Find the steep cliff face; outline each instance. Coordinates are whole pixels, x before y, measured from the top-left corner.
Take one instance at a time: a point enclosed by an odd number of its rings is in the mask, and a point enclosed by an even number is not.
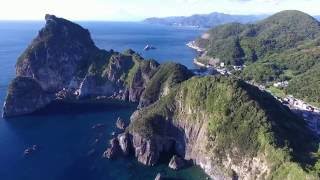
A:
[[[6,117],[10,117],[10,116],[26,114],[30,113],[40,108],[41,108],[50,103],[53,98],[50,94],[46,93],[34,79],[26,77],[16,77],[11,83],[8,90],[8,94],[4,106],[4,112],[3,116]]]
[[[38,35],[32,42],[23,54],[20,56],[16,65],[16,72],[17,76],[31,77],[37,81],[45,91],[50,91],[54,92],[60,90],[68,85],[71,79],[76,76],[84,77],[87,67],[91,62],[93,56],[99,52],[99,50],[92,41],[88,30],[84,29],[80,26],[64,19],[56,17],[52,15],[46,15],[46,24],[44,28],[40,30]]]
[[[189,78],[193,74],[183,66],[175,64],[158,66],[160,65],[154,60],[145,60],[138,54],[130,49],[122,53],[98,49],[94,44],[88,31],[80,26],[67,20],[50,15],[46,15],[46,24],[44,28],[40,30],[38,35],[19,58],[16,67],[16,73],[17,77],[13,82],[11,86],[12,91],[9,91],[4,108],[4,116],[7,117],[31,113],[55,100],[62,101],[66,99],[94,98],[103,97],[106,101],[109,99],[115,99],[132,102],[139,103],[140,97],[144,94],[143,102],[149,102],[140,104],[150,104],[158,99],[166,86],[159,86],[156,92],[147,97],[144,92],[146,88],[150,89],[149,83],[157,84],[157,81],[175,83]],[[18,93],[33,94],[27,97],[35,104],[26,103],[20,104],[26,100]],[[37,90],[41,96],[29,92],[33,86],[37,86]]]
[[[269,95],[241,81],[220,77],[207,77],[205,78],[193,78],[184,82],[171,92],[152,105],[137,111],[132,115],[129,130],[131,134],[136,158],[142,163],[148,165],[155,165],[164,153],[176,154],[199,165],[214,179],[230,179],[234,178],[245,179],[291,179],[292,177],[304,179],[316,179],[301,168],[300,163],[305,161],[313,141],[302,120],[296,117],[287,109],[280,104]],[[303,141],[306,147],[300,146]]]

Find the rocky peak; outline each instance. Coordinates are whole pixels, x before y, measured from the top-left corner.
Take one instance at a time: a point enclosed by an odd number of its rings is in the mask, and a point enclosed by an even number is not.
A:
[[[84,76],[83,72],[87,72],[88,65],[92,62],[92,58],[99,50],[94,44],[87,29],[85,29],[78,25],[62,18],[58,18],[53,15],[46,15],[46,26],[40,30],[38,35],[32,42],[22,55],[20,56],[16,65],[16,72],[17,76],[22,76],[31,77],[37,80],[37,81],[44,90],[53,92],[61,89],[67,85],[74,76]]]
[[[57,40],[57,36],[61,38],[58,40],[70,40],[70,39],[79,41],[89,46],[94,46],[94,44],[87,29],[85,29],[79,25],[65,19],[56,17],[55,15],[51,15],[47,14],[45,17],[46,23],[45,27],[39,32],[39,36],[43,38],[50,38],[48,39],[42,39],[45,40]]]
[[[55,15],[47,14],[45,16],[45,20],[47,21],[51,20],[55,20],[57,17]]]

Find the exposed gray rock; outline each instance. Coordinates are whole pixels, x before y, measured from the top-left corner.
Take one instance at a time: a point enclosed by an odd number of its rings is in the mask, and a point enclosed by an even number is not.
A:
[[[129,134],[130,133],[124,132],[126,133],[119,134],[118,137],[119,144],[124,155],[129,155],[132,149],[132,145],[131,140]]]
[[[156,134],[149,137],[143,137],[139,134],[132,131],[130,131],[131,136],[132,134],[133,147],[135,151],[135,155],[138,161],[148,166],[152,166],[158,163],[160,158],[161,154],[169,152],[173,149],[178,156],[182,157],[186,160],[192,160],[194,164],[198,165],[210,176],[215,179],[225,179],[225,174],[219,168],[215,167],[211,158],[207,154],[203,153],[198,153],[205,149],[206,144],[205,143],[207,139],[206,132],[207,134],[206,128],[203,123],[199,122],[189,123],[184,119],[178,119],[174,121],[172,120],[165,120],[157,121],[159,128],[163,129],[166,134],[161,136]],[[131,117],[131,122],[133,122],[138,119],[139,119],[141,111],[136,111]],[[202,113],[201,117],[206,117]],[[178,109],[180,107],[175,107]]]
[[[38,146],[36,145],[31,146],[33,147],[29,147],[24,150],[24,156],[28,156],[36,152],[37,150],[38,152]]]
[[[19,58],[16,67],[16,72],[17,76],[21,76],[33,78],[39,83],[43,90],[51,92],[57,91],[67,87],[72,79],[76,76],[81,76],[78,70],[87,66],[90,61],[90,57],[94,56],[99,50],[94,44],[90,36],[89,31],[76,24],[61,18],[58,18],[53,15],[46,15],[46,24],[44,28],[40,30],[38,35],[24,53]]]
[[[163,180],[163,179],[160,173],[159,172],[155,178],[155,180]]]
[[[117,138],[114,138],[110,140],[110,146],[103,154],[103,156],[104,158],[113,159],[118,157],[121,156],[122,152],[121,154],[121,148],[119,144],[119,142]]]
[[[3,117],[9,117],[16,116],[24,114],[32,113],[39,109],[44,107],[49,104],[53,100],[53,96],[43,91],[43,90],[40,86],[34,79],[26,77],[16,77],[12,82],[9,87],[8,92],[4,106],[3,113]]]
[[[82,97],[80,98],[94,96],[92,97],[101,96],[106,96],[108,97],[114,94],[116,88],[115,88],[113,83],[107,79],[105,78],[95,76],[91,75],[87,75],[84,79],[80,85],[79,90],[79,96]]]
[[[133,139],[132,139],[134,150],[135,148],[135,157],[136,155],[138,161],[144,164],[149,166],[153,166],[156,165],[160,157],[161,152],[162,153],[169,152],[173,145],[174,145],[174,141],[171,140],[164,137],[156,136],[149,139],[144,138],[137,134],[133,134]]]
[[[116,122],[116,127],[121,130],[125,130],[126,126],[127,128],[127,123],[121,118],[119,116]]]
[[[186,164],[185,160],[175,155],[171,158],[171,159],[168,166],[170,166],[168,167],[174,170],[179,170],[185,167],[186,165]]]

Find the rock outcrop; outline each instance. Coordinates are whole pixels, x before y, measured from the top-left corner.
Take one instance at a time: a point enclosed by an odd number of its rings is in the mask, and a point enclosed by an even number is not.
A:
[[[155,178],[155,180],[163,180],[163,179],[160,173],[159,172]]]
[[[172,82],[170,86],[174,83],[187,79],[193,74],[183,66],[175,64],[171,65],[159,65],[156,61],[143,59],[140,55],[132,50],[128,50],[122,53],[102,50],[96,47],[90,36],[89,31],[76,24],[64,19],[51,15],[46,15],[46,24],[44,28],[40,30],[38,35],[19,58],[16,67],[16,78],[10,86],[4,106],[3,117],[10,117],[32,113],[44,107],[54,101],[63,101],[69,99],[75,100],[80,99],[94,99],[102,96],[106,101],[110,99],[139,103],[142,95],[144,96],[142,106],[148,105],[154,102],[166,91],[168,86],[159,86],[157,91],[152,91],[152,96],[146,96],[144,92],[146,88],[150,89],[148,84],[158,80],[162,82]],[[174,67],[178,67],[177,71]],[[35,90],[31,89],[35,86]]]
[[[122,155],[121,148],[119,144],[119,142],[117,138],[114,138],[110,140],[110,147],[103,153],[103,157],[105,158],[112,159],[116,158]]]
[[[313,137],[305,126],[304,122],[279,103],[271,96],[246,83],[236,79],[221,77],[212,77],[198,78],[194,77],[182,83],[174,90],[153,104],[137,111],[132,115],[129,131],[132,136],[133,146],[137,160],[146,165],[155,165],[164,154],[172,153],[191,161],[203,168],[205,172],[214,179],[232,179],[236,177],[240,179],[289,179],[294,176],[303,179],[314,178],[312,174],[305,172],[297,162],[293,162],[291,158],[307,158],[308,148],[312,147]],[[301,141],[310,147],[301,147]],[[291,153],[285,150],[288,148],[292,149]],[[295,134],[299,134],[298,138]]]
[[[171,159],[168,166],[170,166],[168,167],[174,170],[179,170],[185,167],[186,165],[185,161],[181,158],[175,155],[171,158]]]
[[[31,78],[27,77],[16,77],[11,83],[9,87],[7,97],[4,106],[3,116],[8,117],[18,115],[27,114],[33,112],[38,109],[42,108],[47,105],[52,101],[53,97],[49,94],[45,92],[37,82],[37,81]]]
[[[93,57],[100,51],[94,44],[90,36],[89,31],[76,24],[61,18],[58,18],[53,15],[46,15],[45,20],[46,20],[46,24],[44,28],[40,30],[38,35],[32,42],[22,55],[20,56],[16,65],[16,72],[17,76],[29,77],[35,79],[40,85],[44,91],[55,92],[68,86],[71,80],[76,76],[84,76],[86,72],[86,68],[91,62]],[[85,70],[82,73],[81,70]]]
[[[132,150],[132,141],[130,137],[129,133],[125,132],[126,133],[119,134],[117,138],[118,138],[119,144],[122,151],[123,155],[127,156],[128,155],[132,152],[133,148]]]
[[[116,123],[116,127],[121,130],[125,130],[125,129],[127,126],[127,124],[122,118],[118,117]]]

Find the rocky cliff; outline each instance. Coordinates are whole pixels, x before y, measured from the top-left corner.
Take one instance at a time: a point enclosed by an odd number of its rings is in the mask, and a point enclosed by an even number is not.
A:
[[[8,93],[4,106],[4,112],[3,116],[6,117],[25,114],[47,105],[51,102],[52,97],[53,96],[48,93],[45,92],[41,87],[34,79],[27,77],[16,77],[12,82],[10,86],[9,85]]]
[[[135,151],[135,155],[140,162],[147,165],[155,165],[163,155],[169,153],[178,155],[193,162],[201,167],[214,179],[231,179],[235,178],[244,179],[316,179],[313,175],[306,172],[302,167],[307,158],[309,153],[313,146],[313,138],[308,132],[303,121],[292,114],[289,109],[284,107],[269,95],[241,81],[222,77],[207,77],[201,78],[195,77],[182,83],[175,89],[155,103],[147,107],[137,111],[132,115],[129,130],[132,137],[132,144]],[[303,141],[304,147],[300,146]]]
[[[46,23],[45,27],[40,30],[37,36],[19,58],[16,65],[16,77],[10,85],[7,97],[4,106],[3,117],[9,117],[31,113],[57,100],[62,101],[68,99],[79,99],[88,98],[92,99],[96,98],[108,100],[113,99],[138,103],[146,87],[155,80],[160,80],[163,82],[179,82],[188,78],[193,74],[190,71],[181,65],[159,65],[155,60],[145,60],[138,54],[132,50],[128,50],[122,53],[116,52],[112,50],[108,51],[97,48],[91,38],[89,31],[76,24],[62,18],[59,18],[53,15],[46,15],[45,19]],[[159,86],[157,91],[153,92],[152,97],[147,97],[145,92],[141,107],[154,102],[161,95],[156,95],[164,92],[160,89],[168,86]],[[165,70],[169,68],[174,68],[171,70]],[[155,78],[152,77],[156,74]]]

